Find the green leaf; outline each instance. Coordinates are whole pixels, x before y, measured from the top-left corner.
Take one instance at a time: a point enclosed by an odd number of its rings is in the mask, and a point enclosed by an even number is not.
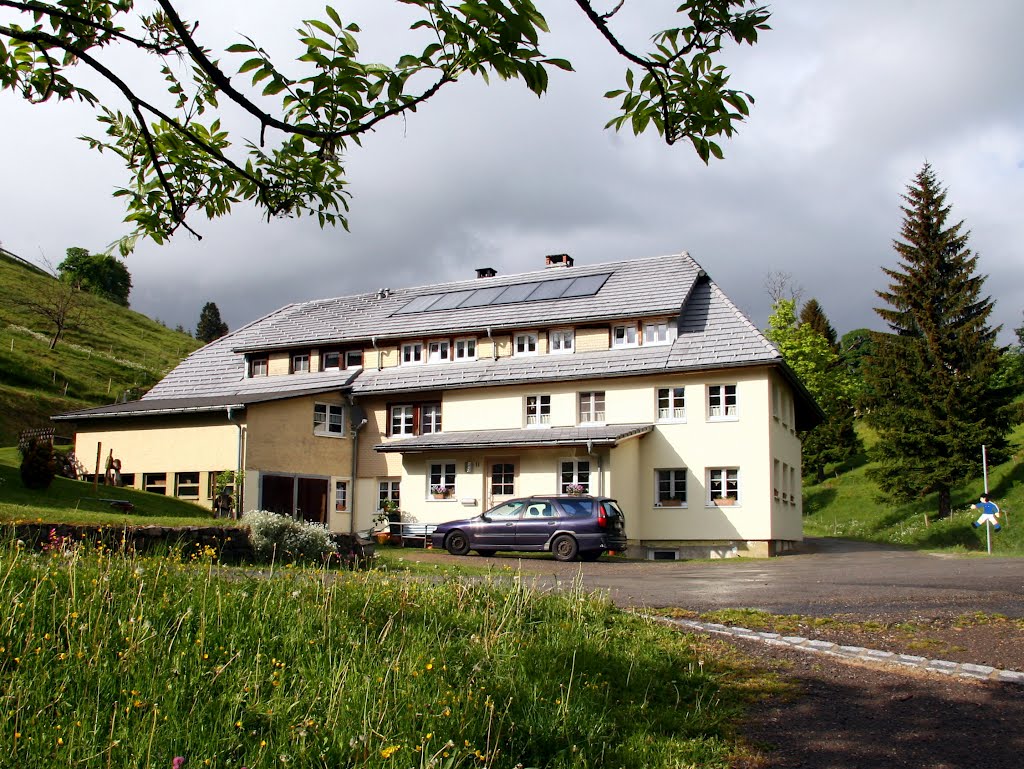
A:
[[[237,43],[228,47],[226,50],[231,53],[250,53],[258,51],[254,46],[247,44]]]
[[[567,59],[552,58],[548,59],[542,59],[543,63],[550,65],[569,72],[575,71],[571,63]]]

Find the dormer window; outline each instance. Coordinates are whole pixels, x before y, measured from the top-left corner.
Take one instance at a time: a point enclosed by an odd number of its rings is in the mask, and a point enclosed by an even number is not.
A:
[[[470,338],[459,338],[454,341],[454,357],[455,361],[476,360],[476,338],[468,337]]]
[[[308,353],[300,353],[291,355],[290,365],[291,373],[308,373],[310,369],[310,357]]]
[[[419,342],[407,343],[402,345],[402,356],[401,361],[403,365],[419,364],[423,363],[423,344]]]
[[[254,377],[267,376],[269,367],[269,359],[266,357],[258,357],[250,359],[250,377]]]
[[[644,335],[643,340],[645,345],[659,345],[670,344],[675,340],[677,331],[676,324],[672,321],[659,321],[659,322],[644,323]]]
[[[427,363],[434,363],[447,362],[450,358],[450,342],[447,340],[440,340],[436,341],[432,341],[428,343],[428,354]]]
[[[612,346],[618,348],[629,347],[633,347],[637,345],[637,330],[636,325],[631,324],[629,325],[621,325],[613,326],[612,331]]]
[[[324,351],[321,355],[321,370],[326,371],[336,371],[340,369],[341,357],[341,353],[336,350],[332,351]]]
[[[549,332],[549,352],[553,354],[561,354],[572,353],[574,350],[574,333],[573,329],[559,329]]]
[[[355,369],[362,368],[363,364],[363,350],[350,350],[345,353],[345,369]]]
[[[537,355],[538,337],[536,333],[520,333],[515,336],[515,355]]]

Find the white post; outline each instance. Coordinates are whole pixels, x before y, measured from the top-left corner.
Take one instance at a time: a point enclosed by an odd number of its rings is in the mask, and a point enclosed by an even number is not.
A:
[[[991,544],[991,537],[992,525],[990,521],[986,521],[987,547],[987,552],[990,556],[992,551]]]
[[[982,448],[983,474],[984,480],[984,489],[986,496],[989,490],[988,487],[987,460],[987,456],[986,447],[983,443]]]

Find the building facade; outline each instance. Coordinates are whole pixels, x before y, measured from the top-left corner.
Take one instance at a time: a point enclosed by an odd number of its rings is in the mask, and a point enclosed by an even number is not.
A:
[[[396,501],[408,522],[436,523],[477,514],[509,497],[578,491],[615,497],[625,511],[632,555],[653,558],[774,554],[802,538],[799,431],[819,422],[821,413],[775,349],[686,253],[677,255],[577,267],[567,255],[549,256],[542,270],[505,277],[483,268],[475,279],[288,305],[197,351],[139,400],[57,416],[76,423],[76,450],[81,458],[113,450],[130,485],[210,504],[219,472],[241,470],[242,509],[269,509],[321,522],[338,531],[365,530],[385,501]]]

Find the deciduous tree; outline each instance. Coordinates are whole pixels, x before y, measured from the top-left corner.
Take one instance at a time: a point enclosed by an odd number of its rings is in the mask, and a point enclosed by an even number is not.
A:
[[[863,370],[871,401],[867,418],[880,437],[872,452],[879,465],[870,473],[884,491],[902,499],[936,492],[939,515],[951,514],[951,489],[966,478],[981,476],[981,445],[987,445],[990,459],[995,463],[1006,457],[1007,437],[1012,426],[1014,387],[1000,386],[993,380],[1002,354],[995,341],[998,329],[987,325],[994,303],[982,293],[985,277],[977,272],[978,258],[968,246],[969,232],[963,229],[963,222],[948,224],[951,208],[946,203],[947,193],[926,163],[907,189],[902,207],[904,218],[899,239],[893,242],[900,261],[896,268],[882,268],[890,282],[887,290],[875,292],[885,305],[875,309],[893,333],[873,333],[874,349]]]
[[[133,233],[121,241],[122,254],[131,250],[140,235],[162,243],[181,227],[194,231],[187,221],[196,211],[210,218],[227,214],[236,201],[252,201],[269,216],[315,215],[321,224],[347,224],[344,152],[385,120],[412,112],[464,76],[518,79],[539,96],[547,90],[549,69],[572,70],[571,62],[542,51],[541,38],[549,27],[533,0],[398,0],[412,15],[412,49],[390,66],[359,59],[358,28],[328,6],[322,19],[302,20],[297,30],[303,53],[286,67],[275,63],[266,49],[247,37],[228,48],[224,60],[205,46],[199,23],[182,17],[174,0],[154,0],[152,11],[137,8],[135,2],[0,0],[9,15],[0,21],[0,89],[13,91],[33,103],[56,99],[78,99],[93,106],[106,135],[87,139],[91,147],[119,155],[128,170],[128,180],[115,194],[124,197]],[[720,137],[730,137],[749,112],[750,94],[732,88],[720,55],[729,44],[756,43],[770,13],[750,0],[684,0],[675,11],[680,24],[654,33],[650,52],[631,51],[617,36],[612,23],[624,2],[572,0],[613,51],[628,62],[624,86],[605,94],[618,102],[618,112],[607,125],[639,133],[655,129],[669,144],[689,142],[704,162],[721,157]],[[109,53],[119,47],[141,55],[166,87],[165,95],[135,84],[144,64],[115,65]],[[83,86],[82,68],[106,81],[120,95],[120,104],[102,102]],[[238,140],[221,121],[222,115],[239,113],[252,119],[251,134]]]
[[[825,413],[825,420],[812,429],[801,433],[803,474],[820,482],[823,478],[826,467],[846,460],[862,447],[854,428],[853,396],[856,388],[853,379],[829,340],[810,324],[797,323],[795,299],[782,299],[774,303],[766,336],[776,345],[786,362],[797,375]]]
[[[58,265],[58,273],[62,278],[78,284],[81,289],[102,297],[123,306],[128,306],[132,283],[129,271],[121,260],[109,254],[90,254],[85,248],[73,247],[66,250],[66,259]]]

